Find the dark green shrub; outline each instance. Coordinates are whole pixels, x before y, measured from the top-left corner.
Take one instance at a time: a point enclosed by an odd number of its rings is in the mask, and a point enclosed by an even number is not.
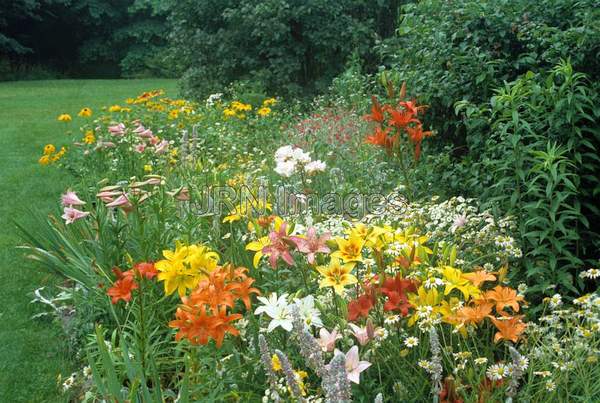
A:
[[[502,85],[504,81],[512,81],[529,70],[551,69],[562,58],[569,58],[575,69],[585,73],[593,80],[600,79],[600,0],[543,0],[539,1],[521,0],[501,0],[497,1],[465,0],[448,1],[438,0],[423,0],[403,6],[396,37],[385,41],[378,47],[386,64],[396,73],[398,81],[406,80],[411,88],[423,102],[432,106],[428,112],[429,120],[445,139],[462,146],[464,139],[464,128],[453,114],[453,103],[462,100],[483,102],[493,95],[493,89]]]
[[[574,72],[570,62],[561,62],[548,74],[528,73],[499,89],[489,102],[479,105],[466,102],[459,102],[456,108],[466,127],[466,142],[470,153],[453,173],[462,179],[461,187],[482,200],[483,205],[517,217],[525,253],[525,274],[532,285],[531,291],[555,293],[555,286],[575,292],[576,283],[582,284],[576,274],[599,257],[600,233],[593,223],[600,222],[597,198],[600,193],[600,180],[597,174],[600,170],[600,138],[598,97],[583,74]]]

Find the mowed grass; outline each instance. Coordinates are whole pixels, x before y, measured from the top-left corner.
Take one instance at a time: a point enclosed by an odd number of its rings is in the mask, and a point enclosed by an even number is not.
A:
[[[59,148],[69,143],[65,123],[55,120],[60,113],[69,113],[73,118],[70,127],[74,132],[83,118],[76,117],[81,107],[90,107],[97,113],[103,105],[122,104],[127,97],[134,97],[144,91],[162,88],[171,96],[177,95],[175,80],[149,79],[145,80],[61,80],[0,83],[0,266],[0,402],[46,402],[63,401],[56,381],[58,375],[69,376],[75,367],[66,347],[66,340],[59,325],[48,320],[32,320],[31,316],[40,311],[40,307],[30,303],[32,290],[60,279],[26,261],[17,246],[20,242],[12,222],[16,221],[35,231],[36,222],[27,211],[45,213],[56,211],[60,195],[73,179],[55,166],[40,166],[37,162],[44,144],[53,143]]]

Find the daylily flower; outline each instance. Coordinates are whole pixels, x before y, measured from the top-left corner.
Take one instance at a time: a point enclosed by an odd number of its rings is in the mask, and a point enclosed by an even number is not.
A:
[[[371,114],[362,116],[364,117],[362,118],[367,121],[373,121],[379,123],[383,123],[384,119],[384,113],[376,97],[374,96],[373,96],[371,97],[372,101]]]
[[[79,206],[87,204],[79,198],[76,193],[70,190],[69,189],[66,193],[61,196],[61,201],[64,207],[65,206]]]
[[[278,297],[276,293],[272,293],[268,298],[264,297],[258,297],[258,300],[264,304],[257,308],[254,313],[256,316],[264,313],[272,319],[269,324],[267,331],[270,332],[279,327],[280,327],[289,332],[293,329],[292,318],[289,310],[289,306],[287,299],[288,294],[284,294]]]
[[[373,296],[369,294],[364,294],[356,299],[349,302],[348,307],[348,320],[354,321],[361,317],[368,317],[369,313],[373,306]]]
[[[496,311],[500,314],[505,313],[503,308],[508,307],[512,308],[514,312],[519,312],[520,307],[519,302],[524,301],[523,296],[518,295],[516,290],[509,287],[505,287],[498,285],[491,290],[486,292],[484,295],[485,299],[495,303]]]
[[[426,137],[430,137],[433,133],[430,131],[423,131],[422,125],[420,123],[413,127],[406,127],[406,131],[408,136],[410,140],[415,146],[415,152],[414,150],[415,160],[419,161],[420,156],[422,140]]]
[[[121,207],[125,208],[130,207],[132,206],[126,194],[122,193],[118,198],[111,202],[107,204],[106,203],[106,207]]]
[[[351,274],[351,272],[355,264],[351,263],[341,264],[340,260],[334,257],[332,257],[328,266],[318,266],[317,269],[322,276],[324,276],[320,283],[320,288],[327,287],[333,287],[336,293],[341,295],[344,291],[344,287],[358,282],[357,278]]]
[[[399,102],[399,105],[406,110],[406,111],[414,116],[416,116],[427,108],[427,106],[425,105],[417,105],[415,101],[413,100],[409,101]]]
[[[168,150],[169,146],[169,142],[166,140],[162,140],[161,142],[155,145],[155,153],[158,154],[162,154],[166,152]]]
[[[404,108],[395,109],[391,107],[387,107],[387,111],[391,116],[389,121],[389,125],[394,126],[400,129],[406,128],[411,123],[418,123],[418,121],[411,112],[403,109]]]
[[[492,303],[485,302],[472,306],[465,306],[459,309],[456,313],[456,317],[459,322],[465,324],[477,324],[481,322],[490,315],[493,305]]]
[[[475,286],[467,279],[463,277],[463,273],[459,270],[446,265],[442,272],[444,279],[446,282],[446,286],[444,291],[444,295],[448,295],[452,290],[457,289],[464,295],[465,300],[468,300],[470,296],[476,297],[480,294],[480,290]]]
[[[107,295],[111,296],[111,302],[115,305],[120,299],[128,303],[132,297],[131,292],[139,287],[132,276],[121,276],[113,285],[112,287],[107,290]]]
[[[361,327],[356,325],[352,323],[348,323],[348,325],[351,329],[352,333],[357,340],[360,345],[362,346],[366,344],[370,341],[371,338],[368,331],[367,327]]]
[[[321,347],[324,352],[329,352],[335,350],[335,344],[336,340],[343,338],[335,328],[330,332],[324,328],[319,329],[319,337],[317,340],[317,342]]]
[[[158,271],[155,267],[154,263],[150,262],[141,262],[134,265],[133,269],[135,273],[139,274],[139,276],[144,277],[148,279],[152,279],[153,278],[158,274]]]
[[[346,359],[345,368],[346,366],[347,378],[352,382],[358,384],[360,383],[360,373],[362,372],[371,366],[371,363],[364,361],[359,360],[358,346],[353,346],[345,355]],[[344,354],[338,350],[336,350],[335,354]]]
[[[492,274],[487,272],[484,270],[479,270],[469,273],[464,273],[462,276],[470,281],[477,287],[481,286],[484,282],[491,281],[495,281],[496,277]]]
[[[262,237],[255,241],[253,241],[246,245],[245,249],[247,250],[256,252],[253,259],[253,264],[256,269],[259,263],[262,256],[264,256],[263,252],[263,248],[271,244],[268,236],[264,236],[266,237]]]
[[[71,207],[65,207],[63,211],[64,211],[64,213],[61,217],[64,219],[66,224],[71,224],[77,220],[85,217],[89,215],[91,213],[87,212],[84,212]]]
[[[320,237],[316,234],[316,230],[314,227],[310,227],[307,231],[306,237],[289,237],[296,245],[299,251],[303,253],[307,254],[307,259],[310,264],[315,264],[315,257],[316,253],[329,253],[330,251],[329,247],[327,247],[326,242],[330,239],[330,235],[328,232]]]
[[[407,279],[403,279],[399,274],[394,278],[385,278],[382,288],[382,293],[386,295],[388,299],[384,305],[384,310],[389,311],[397,310],[404,316],[408,316],[408,311],[411,306],[405,293],[410,292],[414,293],[418,290],[414,281]]]
[[[288,236],[287,231],[287,224],[285,222],[281,224],[279,229],[270,233],[269,238],[270,244],[262,248],[262,253],[269,256],[269,261],[272,267],[276,269],[278,259],[281,257],[288,265],[293,266],[294,262],[293,258],[289,250],[290,245],[292,242]]]
[[[143,138],[152,138],[154,137],[153,133],[150,129],[146,129],[144,126],[140,125],[133,130],[134,133]]]
[[[362,249],[364,245],[365,241],[361,238],[357,236],[351,236],[347,239],[341,238],[337,238],[336,241],[339,249],[330,255],[334,258],[338,258],[344,261],[345,263],[362,261]]]
[[[512,317],[490,318],[493,323],[498,330],[494,337],[494,343],[503,340],[511,341],[515,343],[518,341],[521,335],[525,330],[527,325],[521,321],[522,316],[514,316]]]
[[[108,131],[113,135],[117,136],[121,136],[125,134],[125,125],[122,123],[118,123],[120,124],[113,125],[108,127]]]
[[[383,129],[380,127],[376,127],[374,133],[369,135],[365,139],[366,143],[380,146],[386,149],[389,153],[394,147],[398,139],[398,133],[392,136],[388,136],[391,130],[390,128]]]

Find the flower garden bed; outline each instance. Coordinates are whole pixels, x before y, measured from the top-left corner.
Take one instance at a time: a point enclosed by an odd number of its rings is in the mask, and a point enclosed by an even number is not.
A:
[[[558,294],[530,307],[527,285],[509,277],[522,256],[513,217],[497,216],[471,199],[424,196],[415,187],[415,172],[422,159],[422,143],[435,133],[424,130],[420,119],[428,111],[408,98],[404,86],[396,93],[389,87],[387,100],[374,98],[368,115],[350,108],[315,105],[310,114],[301,114],[274,98],[251,96],[229,99],[215,93],[202,104],[165,98],[161,91],[150,91],[99,112],[83,107],[76,118],[66,113],[59,116],[73,136],[73,142],[45,147],[38,161],[49,168],[70,170],[77,179],[62,195],[61,212],[41,221],[37,229],[21,228],[29,257],[65,277],[65,285],[53,295],[36,294],[63,322],[82,369],[60,381],[66,395],[73,399],[121,401],[417,401],[464,402],[570,400],[570,396],[597,396],[600,313],[600,298],[588,293],[568,303]],[[581,275],[591,281],[600,275],[592,268]]]

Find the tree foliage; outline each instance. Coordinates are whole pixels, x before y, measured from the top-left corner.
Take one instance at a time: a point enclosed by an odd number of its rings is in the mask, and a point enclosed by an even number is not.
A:
[[[269,90],[296,94],[306,91],[325,88],[342,69],[346,60],[354,53],[360,55],[366,65],[375,65],[375,60],[372,48],[377,38],[389,36],[393,32],[398,1],[384,1],[344,0],[335,2],[324,0],[241,0],[212,0],[199,2],[191,0],[182,0],[173,7],[171,17],[173,32],[171,36],[173,47],[184,74],[183,80],[185,89],[193,95],[214,91],[231,82],[242,79],[262,82]]]

